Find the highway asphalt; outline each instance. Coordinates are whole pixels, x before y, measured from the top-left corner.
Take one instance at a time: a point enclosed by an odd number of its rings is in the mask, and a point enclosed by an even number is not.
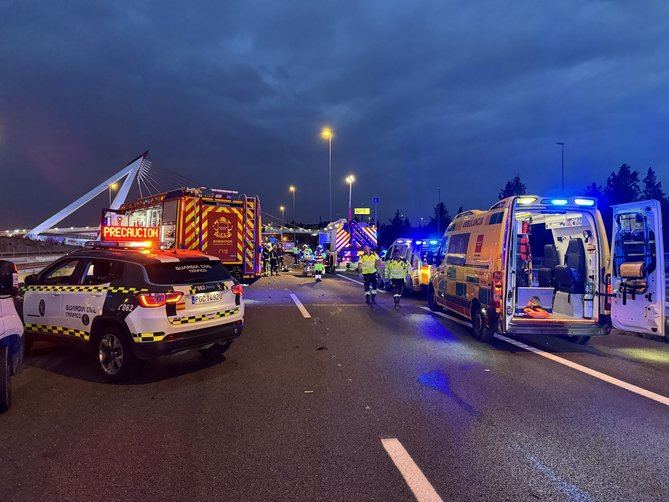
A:
[[[400,312],[394,311],[390,295],[380,293],[377,306],[367,306],[355,277],[328,276],[322,284],[291,274],[263,279],[247,289],[247,322],[244,334],[220,361],[203,361],[197,352],[183,353],[150,362],[128,385],[107,385],[98,379],[92,362],[75,350],[37,343],[14,383],[14,407],[0,418],[0,493],[5,501],[44,500],[416,500],[669,500],[669,344],[620,334],[594,339],[585,347],[559,339],[535,337],[481,344],[462,323],[428,312],[420,296],[405,297]]]

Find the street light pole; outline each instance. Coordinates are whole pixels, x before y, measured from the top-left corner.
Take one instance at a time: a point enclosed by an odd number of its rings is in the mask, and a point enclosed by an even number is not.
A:
[[[333,215],[332,192],[332,144],[334,132],[330,127],[324,127],[321,132],[321,137],[328,141],[328,147],[329,145],[328,154],[329,182],[329,217],[331,223],[333,220]]]
[[[352,211],[352,185],[355,180],[355,178],[353,175],[349,175],[346,179],[346,181],[349,185],[349,191],[348,212],[348,220],[351,221],[353,216]]]
[[[564,195],[564,149],[565,143],[563,142],[557,142],[556,144],[560,146],[561,146],[561,195]]]
[[[296,214],[295,205],[296,187],[292,185],[288,188],[292,194],[293,212],[293,244],[295,247],[296,243],[296,232],[295,228],[296,224]]]

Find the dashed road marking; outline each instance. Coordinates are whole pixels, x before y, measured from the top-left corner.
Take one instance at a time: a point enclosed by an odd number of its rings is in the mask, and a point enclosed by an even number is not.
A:
[[[351,282],[364,286],[364,283],[361,281],[356,280],[346,276],[342,274],[335,274],[338,276]],[[377,291],[381,293],[386,293],[386,291],[382,289],[378,289]]]
[[[307,310],[294,293],[289,293],[290,296],[297,307],[299,311],[300,311],[304,318],[311,318],[311,316]]]
[[[442,500],[420,469],[415,463],[409,454],[397,438],[385,438],[380,440],[384,448],[402,475],[418,502],[441,502]]]
[[[558,363],[576,370],[588,375],[660,403],[669,406],[669,397],[664,396],[634,385],[601,372],[582,365],[556,355],[499,334],[493,335],[498,339]],[[420,308],[438,316],[443,317],[464,326],[471,327],[471,323],[462,320],[441,312],[432,312],[429,308],[420,306]]]

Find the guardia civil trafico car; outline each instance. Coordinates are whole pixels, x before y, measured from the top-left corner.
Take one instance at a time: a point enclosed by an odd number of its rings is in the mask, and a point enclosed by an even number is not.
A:
[[[102,375],[109,381],[119,381],[129,377],[138,362],[166,354],[197,348],[205,355],[222,354],[242,332],[244,323],[243,287],[235,281],[218,258],[196,251],[174,250],[126,249],[95,246],[76,251],[57,260],[38,274],[27,277],[17,299],[17,305],[25,327],[26,344],[29,348],[36,339],[82,344],[90,350]]]

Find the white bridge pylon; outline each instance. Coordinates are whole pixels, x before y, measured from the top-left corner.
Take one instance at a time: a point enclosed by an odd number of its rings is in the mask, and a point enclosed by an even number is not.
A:
[[[35,237],[47,230],[48,230],[109,188],[110,185],[118,182],[125,177],[125,180],[114,198],[110,208],[117,209],[123,204],[135,179],[140,176],[150,168],[150,162],[146,160],[149,151],[146,151],[115,174],[63,209],[38,225],[25,235],[28,238]]]

